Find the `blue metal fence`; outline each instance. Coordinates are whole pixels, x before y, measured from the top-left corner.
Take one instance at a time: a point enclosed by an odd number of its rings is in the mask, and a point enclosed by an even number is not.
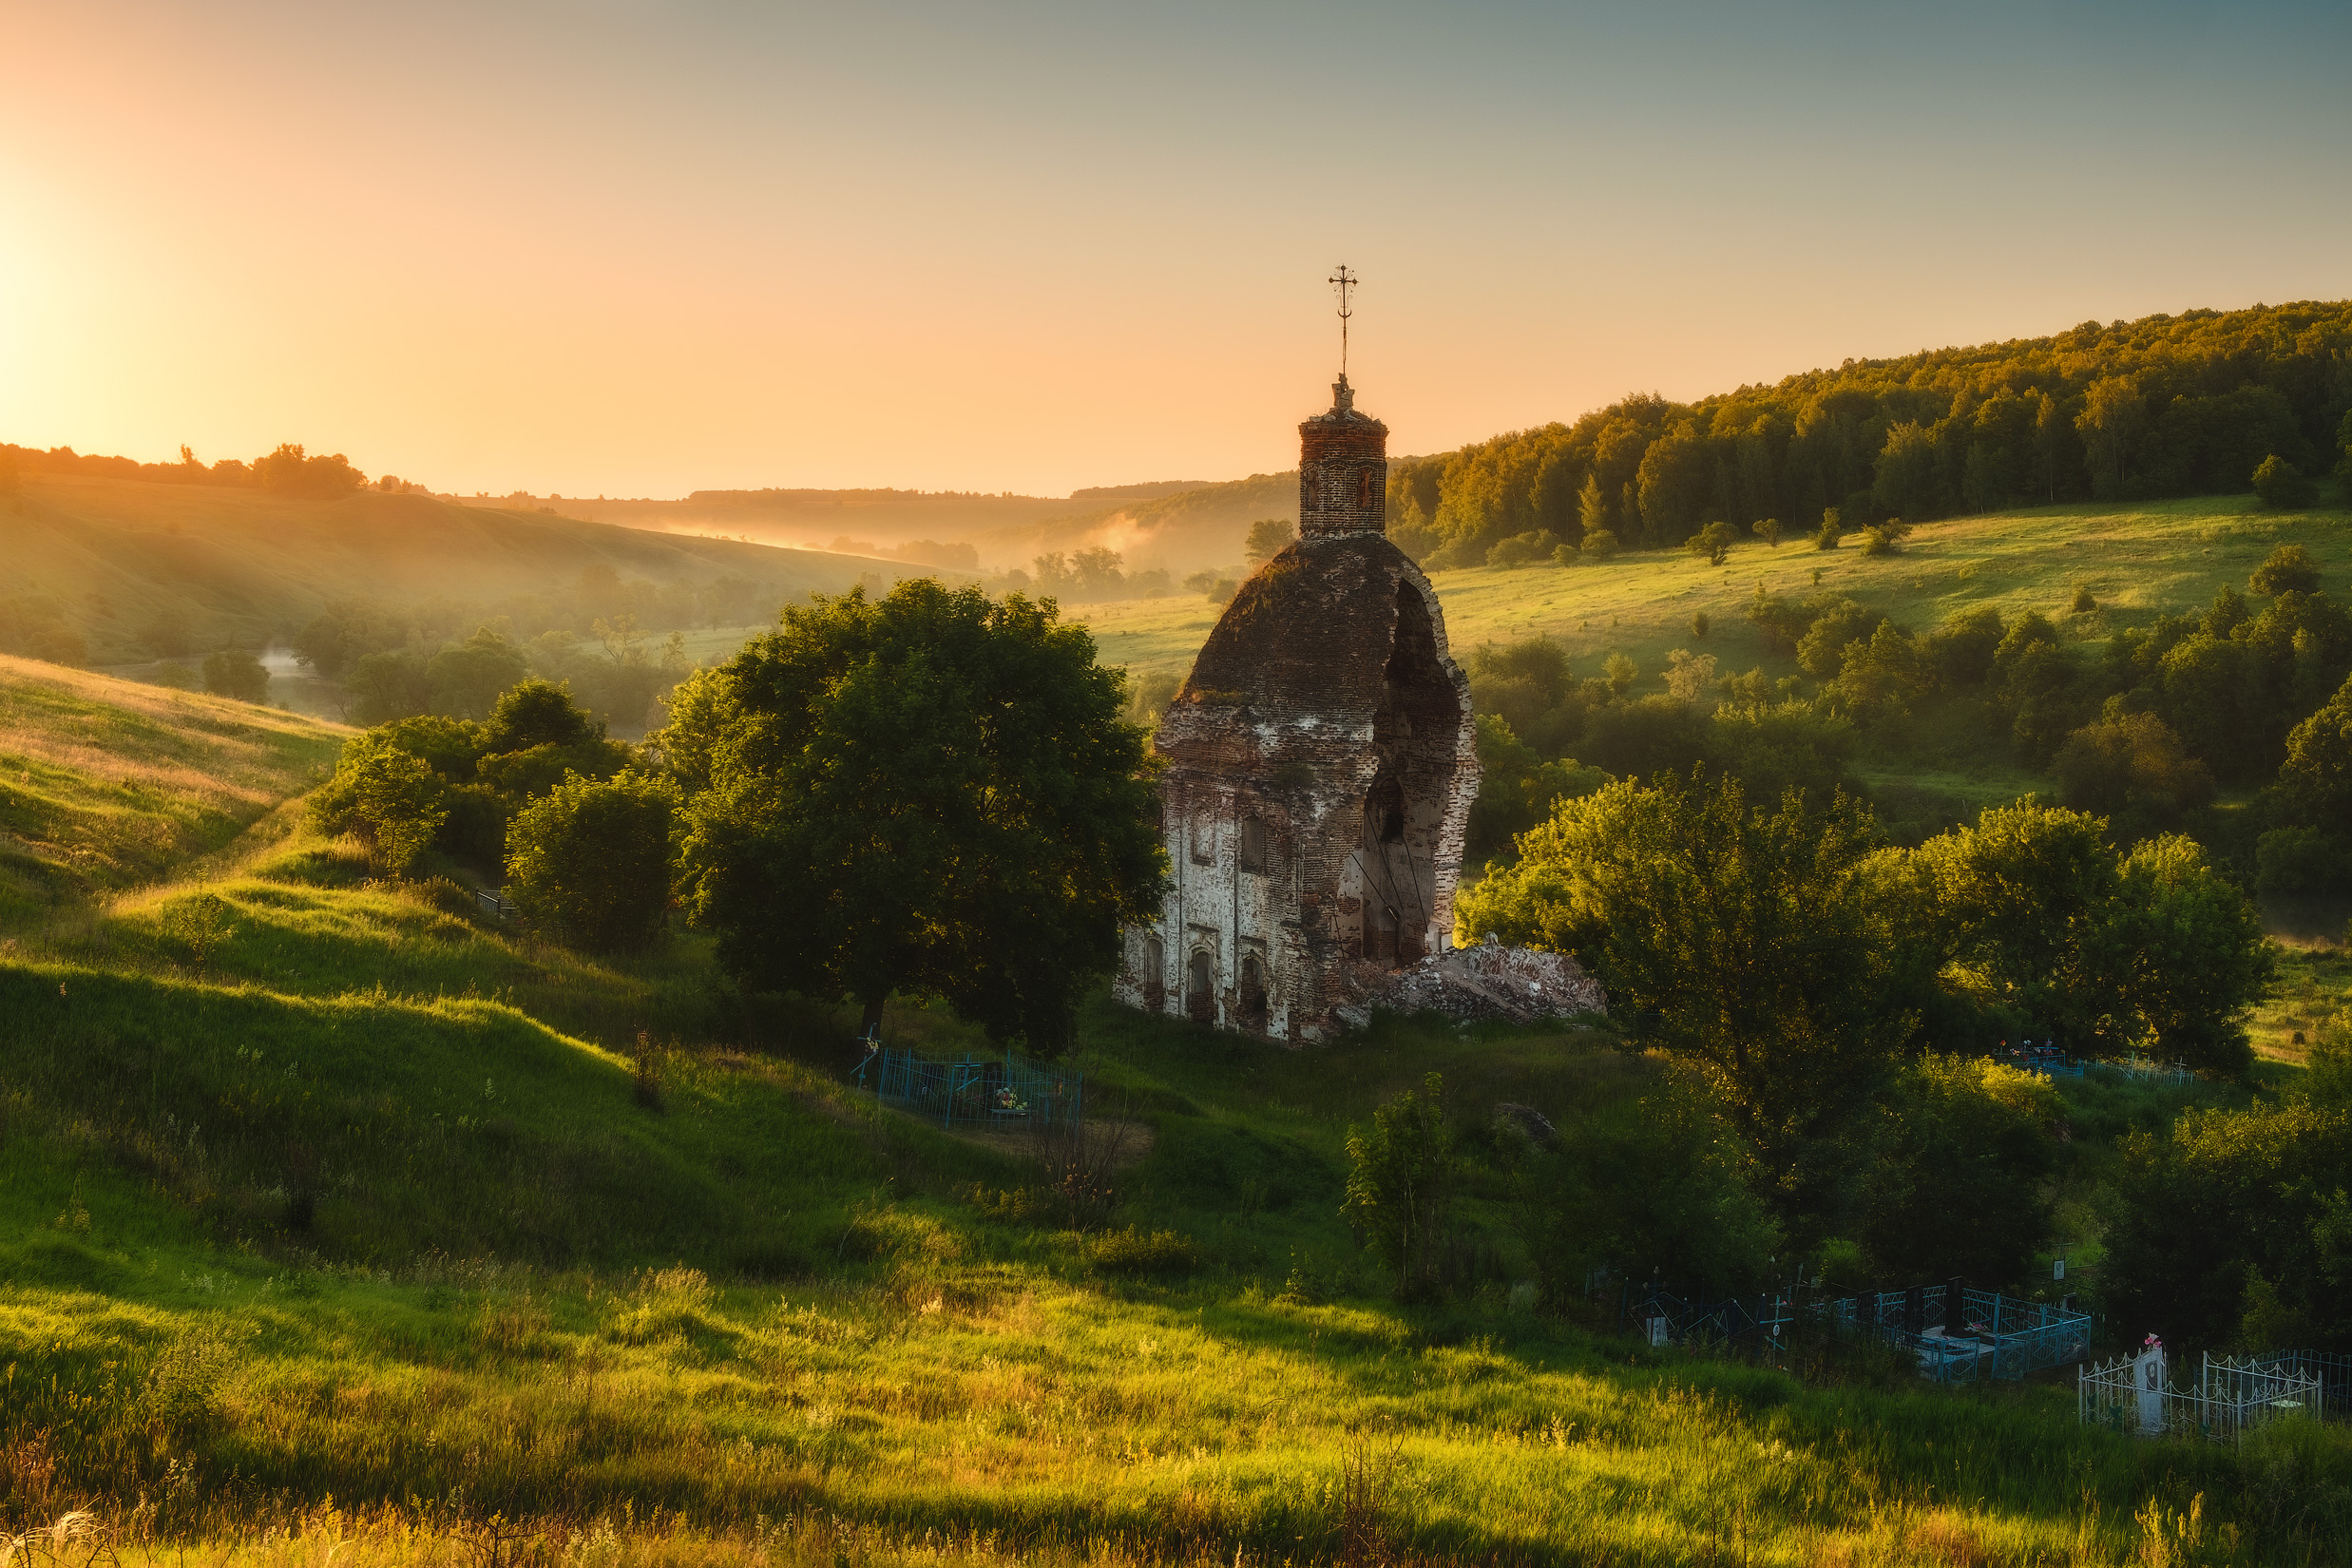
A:
[[[854,1075],[860,1087],[914,1113],[938,1119],[943,1127],[1016,1126],[1078,1123],[1083,1116],[1083,1075],[1054,1064],[1036,1062],[1008,1051],[1000,1056],[962,1054],[947,1060],[927,1058],[906,1048],[870,1045]]]
[[[1939,1285],[1824,1301],[1815,1311],[1841,1330],[1867,1332],[1911,1350],[1924,1376],[1940,1383],[1964,1383],[1989,1379],[2021,1380],[2029,1372],[2073,1364],[2089,1354],[2093,1325],[2090,1314],[1963,1287],[1958,1315],[1949,1311],[1949,1287]]]

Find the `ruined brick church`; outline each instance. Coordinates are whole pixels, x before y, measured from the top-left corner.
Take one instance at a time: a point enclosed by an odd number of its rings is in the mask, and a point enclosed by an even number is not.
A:
[[[1116,993],[1128,1004],[1291,1042],[1313,1041],[1337,1031],[1337,1011],[1369,983],[1451,946],[1454,899],[1467,819],[1480,781],[1467,677],[1449,655],[1441,604],[1426,576],[1386,536],[1386,426],[1357,410],[1343,368],[1330,410],[1301,423],[1299,537],[1241,585],[1160,723],[1155,745],[1166,762],[1161,820],[1173,883],[1157,921],[1129,928]]]

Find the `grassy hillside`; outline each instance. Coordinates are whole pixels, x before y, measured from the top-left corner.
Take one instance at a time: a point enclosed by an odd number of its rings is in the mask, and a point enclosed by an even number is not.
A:
[[[1337,1216],[1348,1127],[1395,1090],[1442,1070],[1465,1125],[1506,1099],[1563,1119],[1645,1092],[1655,1069],[1598,1030],[1539,1032],[1396,1024],[1307,1054],[1096,1005],[1076,1059],[1101,1123],[1132,1129],[1106,1210],[1068,1211],[1018,1139],[952,1137],[856,1097],[843,1020],[724,985],[698,936],[628,964],[580,958],[483,919],[453,887],[373,882],[357,851],[299,827],[297,793],[334,733],[258,710],[8,665],[10,745],[90,790],[137,769],[194,774],[139,811],[200,826],[150,858],[73,884],[86,916],[0,958],[0,1525],[14,1531],[94,1504],[125,1561],[525,1562],[1372,1561],[1860,1563],[2204,1560],[2342,1561],[2341,1454],[2312,1434],[2284,1433],[2243,1451],[2136,1442],[2077,1427],[2067,1387],[1922,1392],[1892,1364],[1802,1348],[1789,1375],[1612,1338],[1610,1320],[1514,1311],[1508,1163],[1481,1167],[1464,1197],[1468,1233],[1498,1261],[1448,1306],[1400,1308]],[[892,1007],[893,1037],[977,1044],[944,1013]],[[2075,1112],[2084,1136],[2148,1112],[2110,1095]],[[211,896],[226,922],[200,954],[181,914]],[[205,879],[153,877],[201,849]]]
[[[22,925],[39,912],[157,878],[196,855],[219,849],[289,794],[307,789],[330,774],[347,729],[229,699],[166,691],[53,665],[0,656],[0,929]]]
[[[845,588],[877,564],[870,559],[660,533],[528,511],[454,505],[425,496],[359,492],[333,502],[288,499],[255,490],[29,473],[18,511],[7,518],[10,596],[43,601],[83,636],[94,662],[125,662],[143,658],[134,640],[166,610],[185,615],[201,649],[237,639],[255,646],[284,637],[333,600],[363,596],[394,602],[442,599],[483,604],[571,583],[589,566],[608,566],[621,578],[697,584],[729,574],[772,586],[780,598]]]
[[[2285,514],[2263,512],[2249,495],[2098,507],[2070,506],[1987,514],[1922,526],[1891,555],[1864,557],[1853,537],[1838,551],[1819,552],[1807,542],[1742,543],[1718,568],[1681,552],[1641,553],[1593,565],[1441,570],[1433,574],[1455,651],[1540,635],[1559,641],[1588,675],[1611,653],[1623,652],[1638,662],[1651,688],[1660,690],[1666,652],[1676,646],[1716,655],[1725,672],[1761,665],[1772,676],[1793,672],[1794,660],[1769,649],[1744,614],[1756,586],[1794,597],[1818,590],[1845,594],[1922,630],[1982,603],[2009,616],[2036,609],[2075,638],[2104,638],[2119,627],[2206,604],[2223,583],[2243,589],[2249,571],[2279,543],[2303,543],[2322,564],[2324,589],[2340,596],[2352,582],[2352,510],[2336,507]],[[1184,673],[1219,612],[1202,600],[1177,597],[1070,607],[1093,629],[1106,660],[1140,672]],[[2101,608],[2082,617],[2068,610],[2076,587],[2089,587]],[[1711,619],[1706,640],[1696,639],[1691,621],[1700,612]]]

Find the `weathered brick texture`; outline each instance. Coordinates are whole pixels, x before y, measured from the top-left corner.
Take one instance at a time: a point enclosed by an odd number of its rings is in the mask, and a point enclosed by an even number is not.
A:
[[[1440,602],[1426,578],[1385,535],[1386,427],[1354,410],[1343,378],[1331,411],[1302,423],[1301,538],[1242,584],[1160,724],[1156,745],[1166,760],[1162,819],[1175,882],[1158,922],[1130,929],[1117,992],[1125,1002],[1295,1042],[1332,1033],[1351,971],[1406,965],[1448,946],[1463,835],[1480,777],[1466,677],[1449,655]]]

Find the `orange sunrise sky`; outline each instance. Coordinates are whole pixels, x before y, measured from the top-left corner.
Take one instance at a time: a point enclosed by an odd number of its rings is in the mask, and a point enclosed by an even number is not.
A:
[[[1285,468],[1296,421],[1327,401],[1337,340],[1325,277],[1342,259],[1361,273],[1352,376],[1400,452],[1425,452],[1579,412],[1635,389],[1687,398],[1855,356],[2060,331],[2082,319],[2340,296],[2352,289],[2352,9],[2338,5],[1639,6],[1473,5],[0,5],[9,46],[0,112],[0,439],[163,460],[186,441],[207,461],[296,441],[447,489],[666,496],[711,486],[880,486],[1026,491]]]

